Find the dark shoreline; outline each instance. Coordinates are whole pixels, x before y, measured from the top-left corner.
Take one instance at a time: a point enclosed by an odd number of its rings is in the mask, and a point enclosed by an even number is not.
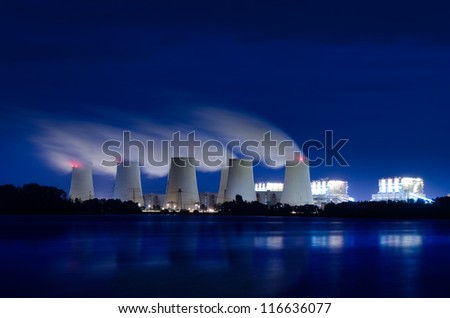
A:
[[[436,198],[432,204],[419,200],[415,202],[395,201],[376,201],[348,202],[336,204],[331,203],[320,209],[313,205],[295,206],[280,203],[270,206],[257,202],[245,202],[238,194],[235,201],[227,202],[217,206],[217,212],[207,212],[182,210],[177,212],[162,210],[158,212],[145,212],[135,203],[131,201],[123,202],[116,199],[95,199],[83,201],[69,200],[66,193],[62,190],[54,187],[41,186],[37,184],[28,184],[21,187],[16,187],[12,185],[6,185],[0,186],[0,214],[9,215],[124,215],[144,214],[165,215],[202,215],[231,216],[268,216],[309,217],[375,219],[450,219],[450,197],[444,197]]]

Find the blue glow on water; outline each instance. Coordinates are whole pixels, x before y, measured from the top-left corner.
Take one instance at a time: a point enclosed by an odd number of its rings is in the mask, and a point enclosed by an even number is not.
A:
[[[0,271],[2,278],[1,297],[450,297],[450,221],[442,220],[408,221],[358,220],[282,217],[246,217],[133,215],[129,216],[0,216]]]

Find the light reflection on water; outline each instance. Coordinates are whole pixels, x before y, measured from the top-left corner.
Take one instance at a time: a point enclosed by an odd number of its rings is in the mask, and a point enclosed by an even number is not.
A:
[[[393,234],[389,235],[380,235],[379,238],[380,244],[381,246],[394,247],[405,247],[409,248],[414,247],[421,247],[423,242],[422,241],[422,237],[423,236],[414,234],[415,235],[408,234],[400,235],[396,235]]]
[[[0,269],[3,287],[0,292],[1,297],[247,297],[446,297],[450,297],[449,284],[450,255],[446,252],[450,247],[450,221],[402,221],[335,220],[317,218],[269,217],[166,216],[145,215],[141,216],[94,216],[0,217]]]
[[[258,248],[265,248],[271,250],[279,250],[283,248],[283,237],[281,236],[269,236],[263,237],[259,236],[254,238],[254,246]]]
[[[342,235],[326,235],[324,236],[312,236],[311,239],[311,246],[315,248],[320,247],[324,247],[333,249],[338,248],[343,248],[344,246],[344,236]]]

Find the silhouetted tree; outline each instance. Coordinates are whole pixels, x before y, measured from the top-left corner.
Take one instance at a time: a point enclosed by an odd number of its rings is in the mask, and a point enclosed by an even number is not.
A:
[[[122,202],[119,200],[102,200],[96,199],[83,201],[77,200],[69,200],[66,193],[62,190],[54,187],[42,186],[34,183],[32,184],[27,184],[21,187],[16,187],[12,185],[6,185],[0,186],[0,213],[5,214],[66,214],[70,213],[85,214],[129,213],[141,213],[142,211],[136,203],[130,201],[126,202]]]

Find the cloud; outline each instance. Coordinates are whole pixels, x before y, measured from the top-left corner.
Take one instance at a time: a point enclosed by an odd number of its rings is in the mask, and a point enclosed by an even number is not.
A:
[[[183,121],[159,123],[163,121],[158,118],[142,118],[141,114],[130,112],[120,112],[121,122],[109,123],[105,118],[92,121],[84,119],[68,119],[63,116],[49,116],[45,114],[34,115],[30,121],[36,127],[37,131],[31,138],[32,142],[38,147],[40,156],[45,163],[56,170],[70,172],[73,163],[87,163],[93,166],[94,173],[109,175],[115,175],[115,166],[105,166],[104,161],[113,161],[113,157],[104,153],[102,146],[105,142],[113,140],[120,142],[120,147],[110,146],[109,149],[120,153],[120,160],[141,161],[143,173],[150,177],[162,177],[168,173],[169,165],[165,164],[160,166],[148,163],[150,156],[159,162],[163,157],[163,143],[171,145],[170,141],[174,139],[174,134],[179,132],[181,140],[186,140],[189,133],[193,133],[201,145],[213,140],[225,146],[232,141],[241,145],[246,141],[252,141],[247,150],[253,151],[254,156],[261,159],[260,165],[267,161],[268,157],[261,144],[265,134],[270,132],[272,140],[278,145],[283,141],[289,142],[291,138],[278,128],[269,123],[248,114],[208,107],[200,107],[187,110]],[[278,148],[273,147],[270,156],[274,161],[271,168],[279,168],[284,166],[286,160],[291,160],[294,156],[294,152],[299,150],[296,144],[292,141],[292,145],[287,147],[285,154],[279,154]],[[219,159],[222,163],[231,157],[249,157],[250,153],[240,148],[224,149],[223,155],[211,159]],[[197,147],[193,156],[200,162],[199,171],[217,171],[223,166],[206,164],[203,156],[202,147]],[[139,153],[137,146],[129,147],[130,151],[124,151],[124,132],[129,132],[131,141],[140,141],[144,146]],[[169,147],[167,157],[178,156],[188,156],[187,147],[181,147],[179,154],[174,153],[175,149]],[[155,145],[149,151],[148,145],[149,141]],[[259,142],[259,146],[253,146],[255,142]]]

